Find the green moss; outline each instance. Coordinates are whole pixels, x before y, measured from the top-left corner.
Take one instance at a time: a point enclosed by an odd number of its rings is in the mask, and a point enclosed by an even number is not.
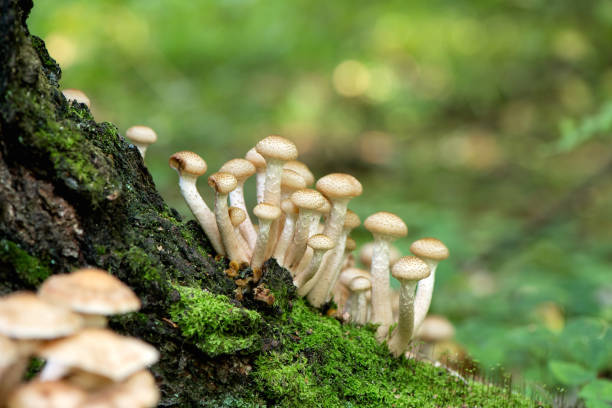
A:
[[[249,352],[257,350],[260,346],[260,338],[258,331],[262,325],[263,321],[261,317],[257,312],[238,307],[232,304],[226,296],[213,294],[205,290],[176,285],[174,287],[180,295],[180,301],[173,304],[170,309],[171,318],[181,329],[184,336],[189,339],[200,349],[209,355],[214,356],[222,354],[235,353],[240,351]]]
[[[135,272],[145,280],[148,281],[160,281],[162,277],[159,270],[156,268],[151,260],[150,255],[144,250],[133,245],[129,250],[122,255],[122,262],[128,265],[131,270]]]
[[[51,274],[51,270],[38,259],[30,255],[15,243],[5,239],[0,240],[0,241],[0,262],[11,265],[15,272],[20,278],[24,282],[31,287],[36,287]]]

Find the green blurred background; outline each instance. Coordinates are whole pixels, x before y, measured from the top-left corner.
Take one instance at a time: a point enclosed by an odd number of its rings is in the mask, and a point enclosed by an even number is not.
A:
[[[152,126],[160,140],[148,150],[146,162],[161,193],[180,213],[190,216],[178,192],[176,175],[167,165],[168,156],[177,150],[192,150],[204,157],[212,171],[231,158],[241,156],[267,134],[279,134],[295,141],[303,159],[318,176],[334,171],[351,172],[363,182],[365,194],[350,205],[362,218],[384,209],[399,214],[410,227],[409,237],[396,244],[406,254],[411,241],[424,236],[437,236],[451,248],[452,257],[440,266],[432,311],[449,317],[457,328],[457,339],[484,368],[499,365],[526,380],[570,389],[570,397],[579,394],[592,406],[612,397],[612,331],[607,328],[612,318],[612,151],[609,138],[612,127],[612,3],[608,0],[578,2],[571,0],[452,1],[408,2],[240,0],[209,1],[145,0],[91,2],[59,0],[37,1],[29,21],[32,33],[43,38],[63,70],[62,87],[82,89],[90,98],[95,119],[114,122],[122,132],[134,123]],[[369,239],[366,230],[353,234],[360,243]],[[200,190],[211,198],[205,179],[200,181]]]

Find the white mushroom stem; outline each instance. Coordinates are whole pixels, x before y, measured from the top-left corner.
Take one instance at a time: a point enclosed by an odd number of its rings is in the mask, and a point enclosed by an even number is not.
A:
[[[197,177],[187,174],[181,174],[179,171],[179,187],[182,195],[191,211],[209,239],[213,247],[218,254],[222,255],[226,254],[216,220],[215,215],[207,205],[197,190],[196,183]]]
[[[265,201],[264,200],[264,195],[266,180],[266,173],[265,169],[258,169],[256,173],[256,189],[257,203],[260,204]]]
[[[70,367],[54,361],[49,359],[37,377],[41,381],[54,381],[59,380],[69,373]]]
[[[285,257],[289,246],[292,241],[294,235],[297,216],[293,213],[286,213],[284,225],[279,239],[276,246],[275,251],[273,256],[281,266],[284,266]]]
[[[367,303],[366,292],[370,289],[365,289],[352,293],[351,298],[351,309],[350,316],[351,314],[351,319],[354,323],[363,325],[363,324],[367,323],[367,311],[368,307]]]
[[[270,228],[273,220],[268,220],[259,218],[259,230],[257,239],[255,247],[253,253],[251,261],[251,266],[253,270],[261,268],[265,260],[265,253],[269,238],[270,232]]]
[[[248,262],[248,258],[240,246],[235,233],[234,228],[229,217],[229,211],[227,199],[229,194],[223,194],[219,192],[216,192],[215,205],[215,214],[217,225],[229,258],[234,261],[241,263]]]
[[[299,296],[303,297],[309,294],[309,293],[317,283],[319,276],[320,267],[323,256],[326,251],[324,250],[315,250],[308,266],[300,276],[300,280],[294,284],[299,288],[297,292]]]
[[[283,166],[285,162],[284,160],[280,160],[268,157],[266,161],[265,185],[264,190],[264,202],[280,207],[281,195],[281,185]]]
[[[406,350],[415,331],[415,292],[417,285],[417,281],[402,280],[401,283],[399,303],[399,317],[397,327],[394,329],[388,342],[388,348],[396,357],[402,355]],[[418,282],[424,282],[422,280]]]
[[[316,211],[303,208],[300,208],[296,223],[294,236],[293,237],[293,241],[290,245],[285,260],[285,265],[293,269],[298,266],[299,263],[306,250],[308,238],[309,238],[312,224],[316,221],[318,214]]]
[[[381,325],[377,331],[379,339],[385,337],[389,328],[393,323],[392,309],[390,299],[390,285],[389,262],[389,240],[375,234],[375,240],[371,266],[372,284],[372,321]]]
[[[347,210],[348,204],[352,197],[348,198],[331,198],[331,209],[325,225],[324,234],[328,236],[333,240],[334,240],[336,243],[342,231]]]
[[[246,216],[245,220],[239,225],[240,232],[245,239],[251,251],[254,248],[257,237],[257,233],[251,220],[247,209],[244,197],[244,181],[239,181],[237,186],[229,195],[230,205],[241,209],[245,212]]]
[[[423,258],[422,259],[429,267],[431,272],[428,277],[419,281],[418,284],[414,304],[415,314],[414,318],[415,320],[414,327],[415,325],[415,330],[419,328],[425,319],[431,304],[433,294],[435,279],[435,272],[439,261]]]
[[[350,231],[349,229],[343,229],[340,236],[336,240],[336,245],[332,251],[323,260],[319,269],[321,273],[317,272],[316,276],[317,278],[316,285],[308,294],[308,300],[313,306],[318,307],[322,306],[328,299],[330,293],[337,280],[339,273],[339,269],[341,265],[345,250],[346,240]]]

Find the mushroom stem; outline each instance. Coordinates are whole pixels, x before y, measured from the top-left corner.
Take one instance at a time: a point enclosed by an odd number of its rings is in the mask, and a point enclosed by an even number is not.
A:
[[[303,208],[300,208],[298,216],[296,221],[295,232],[293,237],[293,241],[290,245],[285,258],[285,264],[293,270],[295,270],[303,256],[306,250],[311,225],[315,221],[318,214],[315,211]]]
[[[246,212],[242,209],[238,207],[229,207],[229,216],[233,226],[234,226],[235,235],[243,252],[249,257],[253,254],[251,248],[243,236],[240,232],[239,227],[244,221],[246,218]]]
[[[397,357],[404,353],[409,343],[413,336],[415,326],[414,309],[415,293],[417,282],[415,281],[409,281],[407,282],[403,282],[400,289],[398,325],[392,333],[388,343],[388,347],[392,354]]]
[[[370,288],[370,281],[366,278],[356,278],[351,284],[352,295],[351,296],[351,310],[350,315],[353,322],[357,324],[363,324],[367,323],[367,302],[366,293]]]
[[[258,205],[254,209],[254,214],[258,217],[259,223],[259,227],[258,236],[251,260],[251,267],[253,270],[254,281],[257,282],[261,276],[261,268],[265,260],[265,253],[270,237],[271,224],[280,216],[280,208],[271,204],[263,203]]]
[[[324,234],[328,236],[335,241],[339,239],[344,223],[344,219],[346,215],[348,204],[352,197],[350,198],[330,198],[331,204],[331,208],[330,213],[326,221],[325,225]]]
[[[260,204],[264,202],[265,180],[266,182],[266,173],[265,169],[259,170],[261,169],[258,169],[256,175],[256,191],[257,203]]]
[[[241,209],[245,212],[246,216],[244,221],[238,226],[240,232],[247,242],[250,249],[254,248],[257,237],[257,233],[249,216],[244,198],[244,182],[241,183],[239,182],[235,190],[231,191],[229,194],[230,205]]]
[[[294,283],[298,288],[297,292],[299,296],[303,297],[309,294],[310,292],[316,284],[318,279],[317,278],[319,268],[325,251],[313,251],[313,255],[308,266],[304,272],[297,277],[298,280]]]
[[[294,235],[297,215],[297,208],[288,198],[280,204],[285,214],[285,220],[282,231],[276,246],[273,256],[277,261],[280,266],[284,266],[285,257],[290,244]]]
[[[389,240],[375,236],[375,241],[372,259],[371,269],[372,281],[372,321],[381,325],[378,331],[379,339],[385,336],[389,326],[393,324],[393,320],[392,309],[390,301],[389,253]]]
[[[424,262],[429,266],[431,273],[428,277],[419,281],[417,286],[414,304],[415,314],[415,329],[418,329],[424,321],[430,307],[433,295],[435,280],[435,272],[437,268],[438,261],[423,259]]]

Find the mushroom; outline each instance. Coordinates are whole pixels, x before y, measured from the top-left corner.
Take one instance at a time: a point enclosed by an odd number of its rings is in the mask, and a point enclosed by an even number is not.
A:
[[[323,234],[317,234],[309,238],[307,244],[313,251],[313,255],[307,268],[296,277],[295,284],[298,288],[297,294],[302,297],[307,295],[309,292],[317,282],[315,273],[318,271],[324,254],[335,246],[335,244],[330,238]]]
[[[350,294],[350,285],[352,281],[357,278],[367,278],[369,281],[371,278],[369,272],[358,268],[351,267],[341,271],[340,275],[337,282],[336,286],[341,286],[347,289],[346,293],[340,292],[341,296],[337,298],[334,298],[334,300],[339,307],[342,305],[344,310],[351,303],[352,308],[352,298],[349,299]]]
[[[217,224],[224,247],[230,260],[238,262],[239,264],[248,262],[248,257],[242,249],[236,236],[234,228],[229,217],[228,200],[229,193],[235,189],[237,185],[237,180],[232,174],[223,172],[217,172],[208,177],[208,185],[213,188],[216,194],[214,211]]]
[[[292,170],[284,168],[282,172],[281,183],[281,201],[290,198],[291,194],[296,191],[302,189],[306,188],[306,182],[302,176],[296,172]]]
[[[264,201],[264,194],[266,174],[266,161],[263,156],[258,153],[255,148],[251,148],[245,155],[245,159],[251,162],[255,166],[256,170],[256,195],[258,205]]]
[[[198,177],[206,173],[207,165],[205,161],[197,154],[189,151],[182,151],[174,154],[170,157],[169,162],[170,167],[177,171],[179,178],[179,185],[182,195],[193,214],[209,239],[215,251],[220,255],[225,255],[225,251],[217,225],[216,219],[214,214],[207,205],[199,193],[196,186],[196,181]]]
[[[285,216],[285,221],[278,241],[273,256],[277,261],[279,265],[284,266],[285,256],[289,246],[292,241],[295,230],[295,225],[298,212],[298,208],[290,199],[286,199],[281,202],[281,208]]]
[[[85,93],[78,89],[68,88],[70,89],[65,89],[61,92],[67,100],[86,105],[88,109],[91,107],[90,100]]]
[[[69,337],[49,342],[37,350],[36,354],[46,359],[49,364],[65,367],[67,369],[74,368],[109,378],[116,382],[121,381],[140,370],[157,362],[159,358],[159,353],[154,347],[138,339],[119,335],[107,329],[87,328]],[[56,372],[54,376],[40,379],[50,381],[57,380],[60,373]]]
[[[77,313],[83,318],[85,327],[104,327],[108,324],[105,316],[132,312],[140,309],[141,304],[139,299],[128,286],[104,270],[93,268],[84,268],[69,274],[60,274],[49,277],[39,289],[38,296],[47,302],[68,308]]]
[[[279,218],[281,212],[280,208],[271,204],[265,203],[261,203],[254,207],[253,211],[259,222],[259,230],[256,244],[251,261],[251,267],[253,270],[253,281],[258,282],[261,276],[261,268],[265,260],[265,255],[270,233],[270,227],[273,221]]]
[[[373,254],[371,267],[372,281],[372,321],[380,325],[377,331],[378,340],[382,341],[386,336],[388,329],[393,323],[392,307],[390,301],[389,250],[389,244],[396,239],[407,235],[407,226],[397,215],[387,212],[379,212],[369,216],[364,222],[365,228],[371,232],[374,238],[375,245],[373,249]]]
[[[268,136],[257,143],[255,149],[266,161],[266,178],[264,192],[264,202],[280,207],[281,198],[281,183],[283,166],[286,161],[295,160],[298,154],[295,144],[287,139],[277,136]]]
[[[349,287],[352,293],[351,298],[351,309],[350,313],[351,319],[354,323],[363,325],[363,324],[367,323],[367,302],[366,293],[371,287],[370,279],[363,277],[357,277],[351,281]]]
[[[235,235],[243,252],[249,257],[252,255],[250,246],[240,232],[239,227],[244,221],[247,217],[246,212],[240,208],[236,207],[229,207],[229,214],[230,220],[234,228]]]
[[[348,202],[353,198],[362,194],[362,187],[358,180],[350,175],[342,173],[332,173],[319,179],[316,184],[316,189],[324,195],[331,203],[332,207],[325,225],[324,233],[336,242],[344,225],[344,218],[347,210]]]
[[[288,169],[293,171],[297,173],[302,176],[306,183],[306,186],[311,186],[314,182],[315,179],[313,174],[310,170],[307,165],[297,160],[290,160],[284,164],[283,169]]]
[[[430,306],[432,298],[435,280],[435,273],[439,261],[446,259],[449,255],[449,250],[440,240],[433,238],[423,238],[412,243],[409,250],[416,256],[420,258],[429,266],[431,273],[428,278],[419,282],[417,289],[415,301],[415,328],[418,329],[424,320],[426,316]]]
[[[18,387],[9,398],[7,406],[9,408],[82,408],[82,403],[87,399],[87,393],[80,388],[62,381],[32,381]]]
[[[364,268],[370,269],[371,265],[373,252],[375,244],[374,242],[368,242],[362,246],[359,252],[359,259]],[[403,256],[396,246],[389,244],[389,258],[390,266],[394,266],[392,265]]]
[[[78,408],[103,408],[120,407],[143,408],[155,407],[159,400],[160,395],[153,376],[148,370],[142,370],[133,374],[129,377],[121,382],[113,384],[94,393]]]
[[[133,126],[126,130],[125,136],[136,146],[144,160],[146,152],[149,145],[154,144],[157,140],[157,135],[155,131],[149,127],[145,126]]]
[[[249,216],[244,197],[244,182],[256,172],[255,166],[249,161],[245,159],[232,159],[224,164],[219,171],[230,173],[236,177],[237,183],[237,188],[230,192],[229,197],[230,205],[242,209],[245,213],[246,216],[244,221],[240,224],[239,228],[249,245],[250,250],[254,247],[257,236],[255,229]]]
[[[443,316],[437,315],[430,315],[426,317],[416,333],[416,337],[428,343],[436,343],[451,340],[455,334],[455,328],[449,320]]]
[[[387,344],[389,349],[395,357],[402,355],[407,349],[414,333],[415,323],[414,308],[415,292],[418,281],[427,278],[430,274],[430,270],[427,264],[417,257],[411,256],[401,257],[394,265],[392,269],[392,274],[400,283],[399,315],[398,324],[391,334],[390,338]]]

